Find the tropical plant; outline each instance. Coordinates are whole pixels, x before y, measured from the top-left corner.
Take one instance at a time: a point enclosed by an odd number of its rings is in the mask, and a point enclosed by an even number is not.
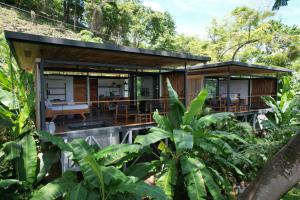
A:
[[[133,146],[152,147],[157,147],[157,151],[153,151],[157,158],[151,162],[142,162],[128,167],[125,171],[126,174],[135,176],[141,180],[154,173],[157,179],[156,184],[164,190],[169,199],[181,199],[187,196],[191,199],[224,199],[224,196],[229,194],[234,177],[242,177],[243,173],[237,166],[244,164],[250,164],[248,161],[242,158],[238,151],[239,145],[247,143],[237,135],[231,132],[235,128],[228,123],[232,121],[233,113],[217,113],[203,116],[203,109],[207,94],[206,90],[201,91],[199,95],[191,102],[190,107],[186,110],[178,98],[177,94],[173,89],[168,80],[168,88],[170,101],[169,104],[170,107],[168,116],[162,116],[155,112],[153,116],[157,124],[157,127],[151,128],[149,133],[145,135],[138,135]],[[130,159],[140,154],[132,155],[132,151],[121,149],[117,146],[106,149],[105,156],[100,153],[95,154],[97,159],[101,159],[105,157],[109,158],[111,165],[115,159],[117,162]],[[113,154],[114,159],[111,159],[110,154]],[[229,131],[224,131],[226,127]]]
[[[32,74],[18,68],[15,62],[10,56],[9,49],[3,37],[1,37],[1,49],[0,86],[0,128],[1,132],[0,153],[0,192],[3,198],[7,197],[10,198],[15,194],[19,196],[28,197],[37,184],[41,182],[52,165],[55,162],[58,154],[53,150],[48,149],[49,151],[43,154],[41,153],[44,149],[35,138],[34,113],[34,93],[32,88],[33,84]]]
[[[63,196],[66,199],[78,199],[82,200],[87,199],[99,199],[103,200],[110,199],[141,199],[147,197],[153,199],[166,199],[164,192],[159,188],[145,183],[132,176],[127,176],[116,167],[109,165],[116,161],[115,158],[120,150],[116,151],[108,157],[99,159],[99,155],[107,155],[107,149],[105,149],[98,151],[95,147],[91,146],[83,139],[76,139],[69,143],[65,143],[63,139],[52,135],[46,132],[38,132],[39,136],[45,141],[48,141],[56,145],[74,161],[80,168],[80,173],[70,172],[72,171],[66,171],[63,176],[53,181],[42,187],[33,194],[32,200],[49,199],[56,199]],[[118,149],[126,149],[127,152],[138,151],[144,151],[145,147],[141,145],[125,145],[118,145]],[[95,155],[96,151],[97,153],[98,161],[96,160]]]
[[[270,96],[266,96],[262,97],[263,101],[272,109],[272,112],[268,112],[266,115],[268,120],[263,121],[263,125],[267,128],[271,129],[272,128],[287,127],[291,127],[291,125],[300,125],[299,116],[300,105],[299,100],[299,96],[296,95],[296,91],[292,89],[291,78],[287,76],[286,76],[281,79],[281,84],[277,100]]]

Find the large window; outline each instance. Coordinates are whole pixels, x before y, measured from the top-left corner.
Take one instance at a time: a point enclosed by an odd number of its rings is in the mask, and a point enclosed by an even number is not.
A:
[[[218,81],[217,79],[209,78],[205,78],[205,87],[208,91],[208,97],[213,98],[211,97],[216,97],[218,95],[217,91],[218,87],[217,89],[218,85]]]

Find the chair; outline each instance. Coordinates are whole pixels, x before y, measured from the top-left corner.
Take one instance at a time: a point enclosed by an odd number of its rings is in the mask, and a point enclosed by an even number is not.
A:
[[[116,110],[115,115],[115,123],[117,123],[119,117],[125,117],[125,122],[127,125],[128,121],[128,118],[132,116],[136,117],[137,115],[138,117],[138,113],[137,109],[133,108],[130,108],[129,102],[127,101],[122,100],[118,102],[117,101],[115,112]]]

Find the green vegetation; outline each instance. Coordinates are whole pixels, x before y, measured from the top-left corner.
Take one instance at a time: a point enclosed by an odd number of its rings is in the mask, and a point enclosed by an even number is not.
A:
[[[292,77],[281,77],[278,98],[264,97],[264,101],[273,109],[261,123],[264,131],[259,134],[254,132],[249,124],[238,122],[231,113],[209,114],[205,108],[205,100],[208,94],[204,89],[186,109],[178,99],[177,95],[168,82],[170,114],[161,117],[156,111],[153,115],[158,127],[153,128],[145,135],[137,135],[134,143],[110,146],[100,150],[80,139],[65,144],[62,139],[45,132],[38,132],[35,127],[34,98],[33,79],[32,74],[19,68],[11,55],[2,33],[0,39],[0,192],[2,199],[58,199],[139,199],[143,198],[156,199],[224,199],[237,198],[232,191],[233,185],[242,181],[251,182],[265,163],[295,135],[300,126],[299,103],[299,74]],[[214,61],[235,60],[287,67],[299,70],[300,58],[300,29],[295,26],[288,26],[272,18],[275,13],[263,12],[243,7],[234,9],[225,20],[213,20],[208,30],[208,39],[201,39],[196,36],[177,35],[175,31],[175,24],[171,16],[165,12],[157,12],[143,6],[140,1],[129,1],[125,4],[121,1],[90,0],[62,1],[36,1],[16,1],[8,0],[3,2],[28,10],[34,10],[36,17],[0,6],[1,33],[4,29],[86,41],[105,42],[144,48],[169,50],[211,56]],[[61,176],[52,177],[53,167],[59,158],[59,151],[63,151],[82,170],[78,172],[67,171]],[[282,199],[295,199],[300,197],[298,185]],[[155,186],[147,184],[143,181],[151,176],[155,177]],[[139,162],[134,161],[143,156],[151,159]],[[283,1],[276,1],[275,7],[286,5]],[[49,17],[59,21],[50,21],[40,16]]]
[[[159,49],[180,52],[186,52],[198,55],[206,55],[212,57],[212,61],[220,61],[237,60],[245,62],[252,62],[270,65],[286,67],[297,70],[300,63],[300,29],[296,26],[289,26],[284,24],[280,21],[274,19],[275,13],[270,11],[259,11],[251,8],[241,7],[234,9],[228,16],[224,16],[222,20],[214,19],[208,28],[207,38],[200,38],[196,36],[188,36],[181,34],[177,34],[175,30],[175,23],[169,13],[154,11],[147,7],[143,6],[141,1],[129,0],[125,3],[122,1],[89,0],[67,1],[48,1],[49,5],[45,6],[44,1],[13,1],[9,0],[3,2],[28,10],[32,10],[36,12],[35,23],[30,22],[32,21],[30,13],[19,12],[1,7],[0,25],[5,29],[51,36],[68,38],[87,41],[102,42],[109,42],[122,45],[152,49]],[[75,6],[77,12],[74,16]],[[51,20],[42,17],[49,17]],[[74,27],[74,18],[76,27]]]

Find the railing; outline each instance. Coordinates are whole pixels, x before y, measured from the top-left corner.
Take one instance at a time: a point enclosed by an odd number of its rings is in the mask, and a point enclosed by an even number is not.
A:
[[[169,110],[169,98],[149,99],[131,100],[128,98],[106,97],[98,101],[68,102],[61,101],[57,102],[46,103],[46,109],[45,113],[46,121],[46,129],[55,126],[55,132],[65,132],[75,130],[80,130],[113,126],[128,126],[148,124],[153,123],[152,113],[156,110],[162,115],[166,115]],[[261,98],[263,96],[271,96],[266,94],[267,95],[237,96],[231,95],[227,104],[228,99],[225,95],[207,98],[206,103],[207,105],[217,112],[223,112],[227,111],[236,112],[246,112],[255,109],[268,108]],[[189,95],[186,99],[191,100],[197,95]],[[179,99],[184,102],[183,98]]]
[[[104,127],[121,125],[124,126],[153,123],[152,113],[156,110],[162,115],[166,115],[168,111],[168,98],[150,99],[131,100],[127,98],[108,97],[97,101],[71,102],[59,101],[50,103],[46,101],[46,109],[45,113],[46,123],[46,128],[54,124],[56,132],[64,132],[73,130],[97,128]]]
[[[262,99],[261,97],[266,96],[271,96],[276,99],[276,95],[264,94],[260,94],[262,95],[242,96],[238,96],[230,95],[229,99],[226,95],[212,97],[207,99],[207,104],[213,109],[218,112],[228,111],[235,112],[245,112],[251,110],[259,109],[268,108],[268,107]]]

